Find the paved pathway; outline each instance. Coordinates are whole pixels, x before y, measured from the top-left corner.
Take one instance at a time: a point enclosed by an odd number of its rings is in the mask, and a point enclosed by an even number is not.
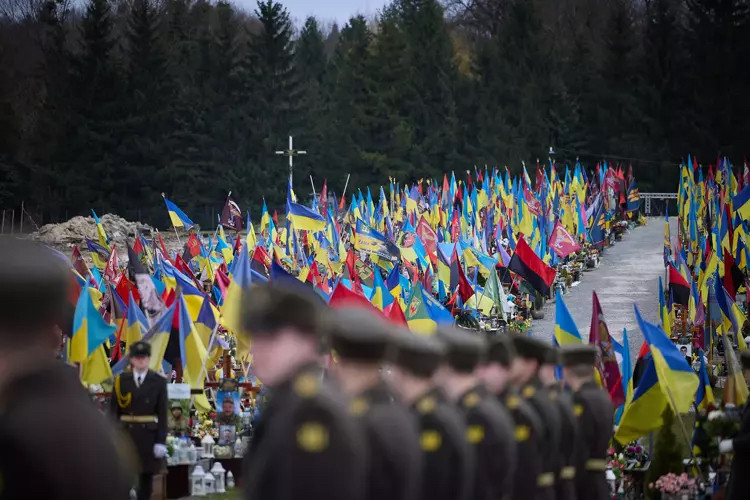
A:
[[[662,218],[649,218],[646,226],[639,227],[624,236],[622,241],[605,250],[600,267],[595,270],[584,273],[583,279],[578,286],[569,289],[563,298],[584,340],[588,342],[592,307],[592,291],[596,291],[610,332],[618,341],[622,340],[623,327],[627,329],[632,358],[636,356],[643,339],[642,335],[637,326],[632,303],[637,304],[644,318],[652,322],[658,322],[658,276],[664,276],[663,255],[663,242],[664,226]],[[549,302],[545,307],[545,319],[532,321],[533,335],[551,339],[554,332],[555,302]]]

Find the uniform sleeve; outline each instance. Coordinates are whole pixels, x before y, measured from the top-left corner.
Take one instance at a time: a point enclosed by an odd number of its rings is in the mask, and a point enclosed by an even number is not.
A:
[[[156,405],[158,419],[157,438],[157,443],[165,444],[167,435],[168,428],[167,407],[168,403],[167,399],[167,380],[157,374],[158,380],[158,384],[159,390],[156,401],[157,407]]]
[[[365,463],[364,454],[365,442],[360,431],[344,412],[330,409],[309,400],[301,403],[291,416],[291,426],[285,436],[276,436],[281,442],[278,456],[285,457],[285,463],[278,464],[284,469],[282,495],[276,500],[308,500],[312,498],[324,498],[328,500],[360,500],[364,498],[365,486]]]
[[[576,472],[576,482],[580,484],[586,476],[585,471],[585,465],[591,454],[590,449],[591,443],[594,443],[595,437],[597,433],[596,428],[596,423],[592,415],[591,411],[584,402],[583,398],[577,397],[574,400],[574,414],[577,420],[579,432],[580,445],[576,447],[576,458],[575,462]]]
[[[119,416],[119,409],[118,400],[116,392],[116,388],[118,387],[121,379],[121,375],[117,375],[114,380],[114,383],[110,400],[110,412],[113,419],[117,420]]]
[[[487,455],[484,459],[486,466],[490,468],[488,477],[493,478],[497,487],[496,491],[499,495],[513,491],[513,477],[516,468],[516,464],[515,460],[517,451],[517,447],[510,422],[510,418],[502,413],[493,413],[491,416],[493,420],[487,423],[492,429],[492,440],[488,444],[488,451]]]

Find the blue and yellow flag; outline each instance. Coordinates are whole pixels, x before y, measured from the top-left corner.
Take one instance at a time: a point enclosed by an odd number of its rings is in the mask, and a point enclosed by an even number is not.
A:
[[[695,398],[695,405],[698,410],[706,409],[708,405],[714,404],[714,396],[711,387],[704,359],[703,351],[699,348],[697,355],[700,361],[699,383]]]
[[[116,326],[106,323],[93,302],[93,298],[91,290],[88,286],[84,286],[80,293],[74,314],[70,353],[70,362],[83,362],[100,346],[115,333]]]
[[[559,290],[556,293],[556,312],[554,333],[554,337],[558,345],[575,344],[583,344],[582,338],[578,330],[576,325],[565,304]]]
[[[164,199],[172,224],[176,228],[181,227],[186,229],[189,229],[195,225],[189,217],[178,207],[172,202],[165,197]]]
[[[326,220],[318,213],[299,204],[292,202],[287,202],[288,213],[288,217],[294,227],[295,230],[322,231],[326,229]]]
[[[110,251],[109,239],[103,226],[99,218],[92,208],[91,212],[95,221],[97,229],[98,240],[100,245]]]
[[[687,413],[694,400],[694,396],[698,387],[699,379],[675,344],[671,342],[668,336],[657,326],[646,322],[641,316],[638,308],[634,305],[637,320],[652,355],[660,386],[676,414]]]
[[[126,350],[133,343],[141,340],[143,336],[148,330],[148,321],[146,317],[134,300],[132,293],[129,293],[129,302],[127,310],[124,340],[126,345]]]
[[[207,351],[190,317],[187,306],[182,295],[178,299],[179,306],[178,319],[179,340],[184,382],[189,384],[191,388],[202,388],[206,373],[204,367],[204,362],[207,357]]]

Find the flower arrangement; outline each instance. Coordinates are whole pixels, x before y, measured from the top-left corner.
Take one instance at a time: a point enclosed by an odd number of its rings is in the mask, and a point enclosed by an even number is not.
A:
[[[609,457],[607,465],[611,469],[615,476],[616,482],[619,483],[622,479],[625,469],[627,462],[623,453],[618,453],[620,454],[615,454]]]
[[[207,435],[210,435],[213,439],[218,439],[218,430],[215,424],[216,412],[212,411],[213,412],[198,412],[198,425],[195,434],[195,436],[201,439]]]
[[[637,441],[633,441],[626,446],[623,451],[624,456],[627,463],[637,468],[641,468],[649,461],[649,457],[648,453],[643,446],[639,445]]]
[[[704,428],[709,437],[722,439],[732,437],[739,431],[739,417],[730,411],[715,410],[708,412],[706,420],[704,424]]]
[[[683,473],[679,475],[671,472],[660,477],[653,483],[649,483],[649,488],[659,491],[661,493],[671,494],[684,493],[697,493],[697,485],[696,480],[688,477],[687,473]]]

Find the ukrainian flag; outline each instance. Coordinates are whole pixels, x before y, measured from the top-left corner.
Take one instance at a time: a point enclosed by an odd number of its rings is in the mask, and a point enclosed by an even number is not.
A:
[[[577,344],[582,344],[583,340],[572,317],[563,300],[562,296],[558,290],[556,293],[556,305],[555,332],[554,337],[558,345]]]
[[[180,352],[183,370],[183,376],[184,382],[188,383],[191,388],[202,388],[205,377],[204,362],[207,357],[207,351],[189,315],[187,306],[182,295],[177,302],[179,304],[178,323]]]
[[[175,228],[182,227],[186,229],[189,229],[195,225],[189,217],[178,207],[172,202],[165,197],[164,196],[164,200],[169,213],[172,224]]]
[[[661,323],[665,333],[666,331],[667,338],[671,335],[672,329],[670,311],[666,302],[664,292],[663,284],[661,276],[659,278],[659,299],[660,309],[659,307]]]
[[[321,231],[325,230],[326,226],[326,220],[318,213],[299,204],[291,202],[287,202],[289,213],[287,214],[291,222],[296,230]]]
[[[715,401],[704,360],[703,351],[699,349],[698,353],[698,357],[700,361],[700,365],[699,378],[700,382],[695,397],[695,407],[700,410],[705,409]]]
[[[394,302],[394,298],[386,286],[379,269],[375,266],[373,276],[374,277],[373,284],[373,292],[369,300],[380,310],[383,311],[388,306]]]
[[[100,384],[108,379],[112,378],[112,371],[107,357],[103,345],[101,345],[82,363],[81,381],[87,384]]]
[[[260,224],[260,230],[263,235],[266,229],[269,225],[271,221],[271,218],[268,211],[265,200],[263,200],[262,212]]]
[[[162,363],[170,337],[175,311],[178,301],[175,301],[170,307],[166,309],[141,340],[151,344],[151,355],[149,368],[158,372],[162,367]],[[129,363],[128,357],[124,357],[111,368],[114,375],[122,373]]]
[[[89,287],[84,286],[79,296],[74,314],[70,353],[70,362],[83,362],[116,331],[116,327],[105,322],[98,310],[93,303],[93,297]]]
[[[91,212],[96,224],[99,243],[105,248],[109,250],[110,248],[109,243],[109,239],[100,220],[94,210],[92,208]]]
[[[675,414],[687,413],[694,400],[694,396],[698,387],[699,380],[685,358],[659,327],[645,321],[641,316],[638,308],[634,305],[637,320],[646,341],[650,348],[662,392],[668,396],[668,400],[673,407]]]
[[[240,322],[244,294],[248,293],[253,282],[251,267],[247,248],[244,244],[242,248],[234,262],[232,278],[227,290],[222,311],[221,324],[229,330],[237,335],[242,332],[241,321]]]
[[[432,336],[437,328],[437,323],[432,318],[425,301],[425,295],[423,294],[421,285],[418,284],[412,288],[405,312],[407,323],[410,329],[421,335]]]
[[[125,337],[126,349],[133,343],[142,339],[144,333],[148,331],[148,320],[136,303],[131,293],[129,293],[129,303],[126,318]]]
[[[740,215],[743,220],[750,220],[750,185],[748,185],[738,194],[734,196],[732,201],[735,211]]]
[[[202,341],[204,346],[208,346],[212,335],[217,325],[217,318],[214,313],[211,303],[208,298],[208,296],[204,296],[203,303],[198,314],[195,324],[195,327]]]

